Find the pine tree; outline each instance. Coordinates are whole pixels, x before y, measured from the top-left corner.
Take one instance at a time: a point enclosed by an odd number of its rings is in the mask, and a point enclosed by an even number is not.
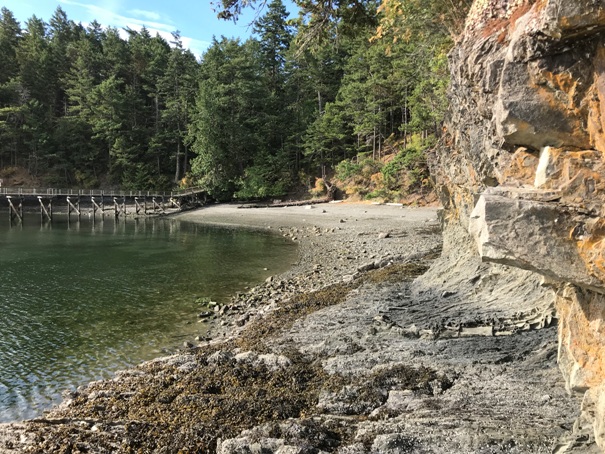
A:
[[[237,193],[238,197],[249,198],[282,195],[292,179],[293,166],[288,160],[286,145],[291,129],[288,94],[287,90],[288,78],[286,63],[288,52],[293,36],[291,28],[287,23],[288,13],[281,0],[273,0],[268,6],[268,12],[254,23],[253,31],[258,37],[256,44],[256,57],[261,73],[261,82],[265,93],[262,104],[256,114],[259,120],[261,138],[258,152],[253,156],[252,163],[245,171],[241,186]]]
[[[173,35],[172,47],[165,72],[160,82],[160,90],[165,100],[165,108],[162,114],[163,128],[165,132],[166,146],[174,150],[174,183],[178,184],[188,170],[189,164],[188,145],[186,141],[187,128],[195,102],[195,94],[197,86],[197,76],[199,68],[194,55],[183,47],[180,34],[177,30]]]
[[[257,116],[266,97],[255,56],[257,49],[256,43],[250,40],[243,44],[236,40],[228,39],[223,37],[220,41],[215,38],[211,46],[205,54],[201,66],[201,80],[196,102],[196,106],[189,129],[188,139],[192,149],[197,154],[192,163],[192,172],[196,183],[207,189],[210,194],[218,198],[231,198],[238,189],[242,177],[258,152],[262,138],[259,132],[261,125]]]
[[[16,55],[17,50],[21,36],[21,29],[12,12],[3,6],[0,11],[2,16],[0,20],[0,61],[2,61],[2,65],[0,65],[0,85],[4,84],[18,75],[18,65]]]
[[[20,87],[18,79],[19,69],[17,58],[17,51],[21,37],[21,28],[11,11],[4,7],[0,10],[2,16],[0,23],[0,60],[2,64],[0,68],[0,168],[10,165],[16,165],[19,152],[20,131],[22,120],[22,109],[20,105]]]

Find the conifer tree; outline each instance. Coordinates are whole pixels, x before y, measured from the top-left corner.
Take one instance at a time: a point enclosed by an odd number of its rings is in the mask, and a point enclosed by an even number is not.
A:
[[[219,41],[215,38],[205,55],[201,66],[201,80],[195,108],[190,126],[188,139],[192,149],[197,154],[192,163],[192,171],[197,183],[207,189],[210,194],[218,198],[231,198],[238,189],[246,169],[253,161],[258,152],[261,141],[260,126],[258,112],[262,110],[262,102],[266,98],[257,61],[254,57],[258,49],[256,43],[250,40],[242,44],[237,40],[222,37]]]

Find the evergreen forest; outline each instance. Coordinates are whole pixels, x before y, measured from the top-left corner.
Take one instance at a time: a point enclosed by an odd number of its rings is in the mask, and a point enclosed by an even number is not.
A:
[[[34,15],[22,25],[6,7],[0,12],[0,179],[20,168],[42,185],[81,188],[166,189],[182,186],[201,186],[216,200],[272,198],[307,191],[319,197],[335,181],[349,195],[397,200],[428,185],[426,155],[438,139],[446,106],[448,73],[447,54],[466,14],[468,1],[396,0],[323,3],[298,0],[299,13],[292,18],[280,0],[270,0],[253,22],[251,38],[244,40],[216,36],[200,60],[184,47],[178,30],[169,41],[144,29],[119,31],[94,22],[86,27],[69,19],[59,6],[47,23]],[[217,14],[225,20],[235,20],[242,4],[227,1]]]

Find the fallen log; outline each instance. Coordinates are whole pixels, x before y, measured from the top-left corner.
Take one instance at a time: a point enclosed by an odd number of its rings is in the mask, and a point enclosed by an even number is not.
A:
[[[333,199],[329,197],[324,197],[324,198],[296,201],[291,201],[274,203],[258,204],[248,204],[239,206],[238,208],[271,208],[286,207],[299,206],[312,205],[324,203],[329,203]]]

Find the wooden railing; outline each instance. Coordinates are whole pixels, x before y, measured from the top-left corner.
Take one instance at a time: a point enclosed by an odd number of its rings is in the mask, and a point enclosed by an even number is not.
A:
[[[11,196],[41,196],[45,197],[64,196],[78,196],[93,197],[97,196],[112,197],[182,197],[201,193],[205,192],[200,188],[188,188],[168,192],[154,191],[138,191],[116,190],[84,189],[68,189],[46,188],[20,188],[0,187],[0,195]]]

